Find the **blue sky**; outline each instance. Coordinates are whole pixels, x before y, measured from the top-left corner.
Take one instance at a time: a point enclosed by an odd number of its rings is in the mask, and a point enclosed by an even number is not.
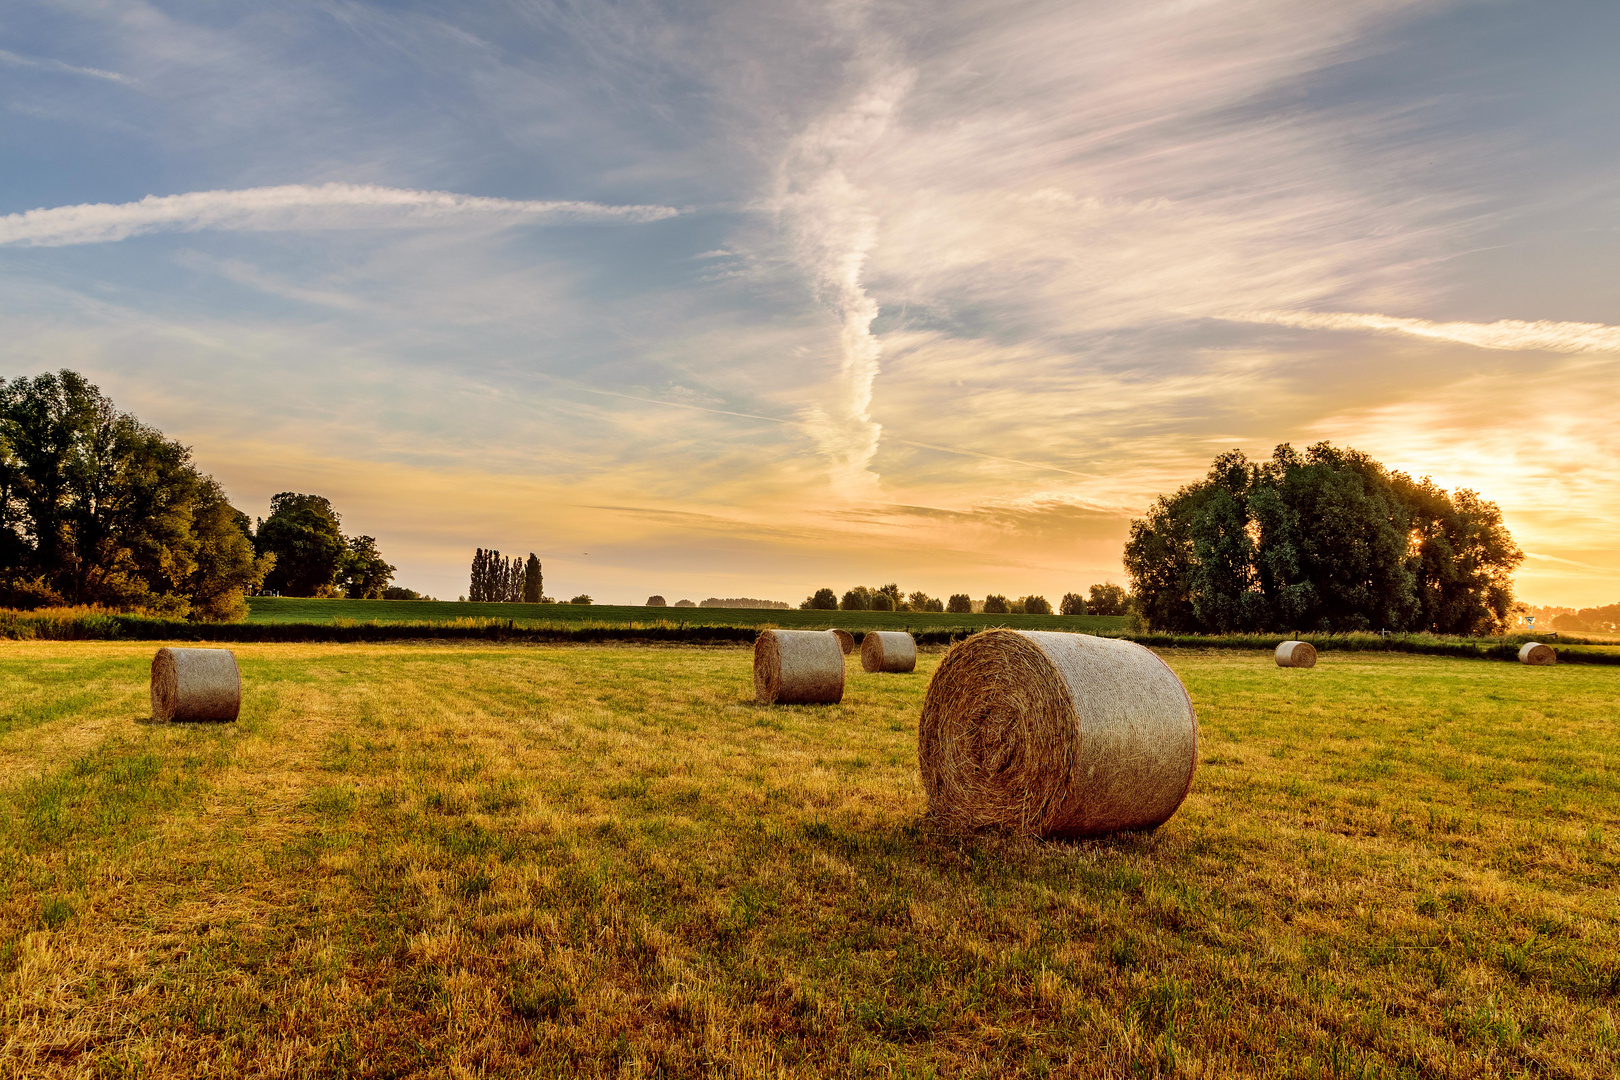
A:
[[[1534,603],[1606,604],[1619,598],[1620,263],[1615,4],[1290,2],[557,4],[11,3],[0,11],[0,376],[71,367],[88,373],[122,406],[184,441],[250,515],[282,489],[328,494],[352,531],[374,534],[408,586],[456,596],[474,545],[542,555],[549,593],[621,601],[751,595],[796,601],[815,587],[898,580],[909,590],[1056,594],[1113,578],[1129,518],[1233,445],[1253,455],[1328,438],[1499,502],[1527,553],[1519,594]]]

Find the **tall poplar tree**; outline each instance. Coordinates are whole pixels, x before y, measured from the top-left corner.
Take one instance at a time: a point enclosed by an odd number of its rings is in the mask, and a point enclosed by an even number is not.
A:
[[[543,596],[543,580],[541,563],[535,554],[531,551],[525,564],[522,600],[527,603],[540,603]]]

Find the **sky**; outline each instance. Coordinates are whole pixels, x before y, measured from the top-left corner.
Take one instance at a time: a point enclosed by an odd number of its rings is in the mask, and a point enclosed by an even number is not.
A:
[[[1529,603],[1586,606],[1620,601],[1620,141],[1611,136],[1620,94],[1620,4],[1550,0],[1100,0],[391,3],[13,0],[0,8],[0,377],[74,368],[127,410],[186,444],[244,512],[261,517],[281,490],[327,495],[351,534],[374,535],[402,584],[447,599],[464,593],[474,547],[541,556],[548,595],[620,603],[747,595],[796,603],[815,589],[897,581],[907,591],[1048,596],[1116,580],[1130,520],[1234,446],[1255,458],[1326,439],[1496,502],[1526,555],[1516,586]]]

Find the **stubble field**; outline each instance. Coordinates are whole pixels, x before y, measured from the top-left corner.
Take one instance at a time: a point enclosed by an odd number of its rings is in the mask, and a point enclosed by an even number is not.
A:
[[[1200,714],[1202,762],[1188,803],[1158,832],[1075,844],[942,835],[929,826],[915,770],[915,722],[938,649],[904,677],[852,673],[841,707],[754,707],[748,649],[380,645],[238,645],[246,702],[236,725],[144,724],[150,644],[10,642],[0,648],[0,1072],[7,1075],[880,1076],[1614,1076],[1620,1069],[1620,679],[1614,671],[1381,654],[1326,653],[1315,671],[1278,671],[1265,653],[1168,651]]]

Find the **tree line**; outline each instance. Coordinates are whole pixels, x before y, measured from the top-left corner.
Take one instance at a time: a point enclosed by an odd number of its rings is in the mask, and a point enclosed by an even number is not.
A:
[[[1132,522],[1123,558],[1139,611],[1151,627],[1175,632],[1316,631],[1392,630],[1467,635],[1504,632],[1513,606],[1511,575],[1524,557],[1506,529],[1499,508],[1467,488],[1448,493],[1428,479],[1390,471],[1365,453],[1321,442],[1300,453],[1287,444],[1278,446],[1269,461],[1251,462],[1237,449],[1218,455],[1205,478],[1155,501],[1145,517]]]
[[[503,557],[499,551],[477,548],[472,561],[469,590],[467,600],[477,602],[536,603],[551,603],[551,599],[543,595],[542,565],[532,551],[525,562],[518,557]],[[588,596],[583,602],[590,603]]]
[[[369,536],[344,537],[337,514],[325,498],[283,492],[272,499],[270,517],[256,523],[229,502],[219,483],[196,467],[189,448],[117,408],[106,395],[77,372],[66,370],[0,382],[0,605],[29,608],[77,603],[216,622],[246,618],[245,595],[264,589],[295,595],[381,596],[394,574]]]
[[[1549,620],[1553,629],[1569,632],[1584,632],[1615,633],[1620,632],[1620,603],[1560,611]]]
[[[946,601],[935,598],[922,591],[903,593],[896,582],[878,587],[855,586],[840,596],[831,588],[819,589],[799,605],[801,610],[820,610],[970,613],[974,612],[974,602],[968,594],[953,594]],[[1060,606],[1061,615],[1124,615],[1130,598],[1119,585],[1110,584],[1090,586],[1090,601],[1076,593],[1066,593]],[[985,614],[1053,614],[1052,606],[1044,596],[1032,595],[1011,599],[999,593],[985,596],[980,608]]]

